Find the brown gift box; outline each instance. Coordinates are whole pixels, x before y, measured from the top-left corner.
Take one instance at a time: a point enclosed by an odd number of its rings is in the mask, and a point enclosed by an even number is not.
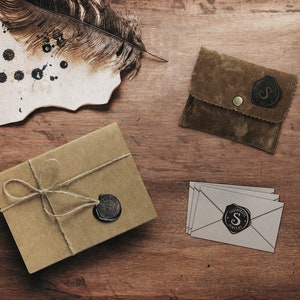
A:
[[[290,106],[295,90],[298,78],[294,75],[263,67],[211,50],[202,47],[199,54],[191,79],[190,94],[179,122],[180,126],[199,130],[253,146],[270,153],[274,153],[276,148],[281,128]]]
[[[87,135],[1,173],[0,178],[1,191],[0,198],[0,205],[8,225],[28,270],[32,273],[140,225],[156,217],[156,213],[142,180],[119,129],[117,124],[112,124]],[[93,208],[100,194],[112,194],[119,199],[122,209],[120,217],[115,222],[101,222],[93,215]]]

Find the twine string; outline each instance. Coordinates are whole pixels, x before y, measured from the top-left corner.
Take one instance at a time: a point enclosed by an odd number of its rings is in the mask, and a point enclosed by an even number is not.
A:
[[[43,210],[47,215],[55,218],[57,223],[71,253],[74,254],[76,253],[61,224],[60,218],[65,217],[92,206],[94,206],[100,202],[98,200],[65,190],[60,189],[66,187],[79,180],[84,177],[88,176],[125,158],[131,156],[129,152],[114,159],[95,167],[69,179],[61,183],[54,182],[48,187],[43,187],[41,183],[41,175],[38,176],[32,165],[32,161],[28,160],[29,167],[38,187],[36,187],[25,181],[17,178],[7,180],[3,185],[3,193],[14,202],[0,210],[2,213],[22,203],[30,200],[38,196],[40,197],[42,204]],[[64,195],[74,199],[79,199],[83,203],[63,213],[56,213],[52,204],[48,196],[53,195]],[[17,196],[8,190],[8,186],[13,183],[18,184],[26,188],[29,192],[28,194],[21,196]],[[58,160],[54,159],[49,159],[44,161],[40,169],[40,175],[45,168],[47,171],[46,164],[55,162],[59,168],[55,175],[55,179],[56,181],[61,170],[61,166]],[[51,211],[47,208],[46,201],[50,205]]]

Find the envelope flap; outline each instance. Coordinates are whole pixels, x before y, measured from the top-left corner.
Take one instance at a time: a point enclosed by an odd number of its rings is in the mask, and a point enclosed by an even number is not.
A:
[[[255,230],[268,240],[268,242],[272,244],[274,248],[275,248],[280,222],[283,210],[284,209],[277,209],[263,216],[263,218],[257,218],[253,220],[252,221],[252,225]]]
[[[197,229],[206,227],[213,223],[222,219],[222,213],[219,209],[214,203],[214,202],[207,199],[206,195],[200,192],[195,209],[196,213],[192,216],[193,228],[193,229]]]
[[[217,207],[218,207],[220,212],[224,213],[227,206],[233,204],[241,205],[245,207],[251,211],[251,219],[255,218],[259,218],[260,216],[264,216],[273,211],[279,209],[283,207],[283,203],[264,199],[263,198],[259,199],[259,205],[257,202],[257,198],[249,195],[236,193],[236,192],[215,189],[215,188],[201,186],[201,191],[208,201],[213,203]]]
[[[248,116],[273,123],[279,123],[283,121],[289,109],[297,84],[297,77],[294,75],[259,66],[248,62],[207,49],[202,47],[199,54],[198,59],[193,72],[191,82],[190,92],[193,97],[210,104]]]
[[[221,221],[220,221],[209,225],[211,226],[204,227],[199,230],[192,232],[191,236],[211,240],[213,236],[213,240],[224,243],[237,245],[241,246],[270,252],[274,252],[274,247],[268,243],[265,239],[254,230],[250,227],[236,235],[231,234],[223,225]]]

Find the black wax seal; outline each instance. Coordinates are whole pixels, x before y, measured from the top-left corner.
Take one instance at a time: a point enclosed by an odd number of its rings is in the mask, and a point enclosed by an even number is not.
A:
[[[111,194],[103,194],[99,196],[99,203],[94,207],[93,212],[94,216],[99,220],[103,222],[113,222],[117,220],[118,219],[120,215],[122,210],[120,202],[117,197]]]
[[[231,204],[226,207],[222,220],[225,225],[229,231],[233,234],[239,233],[251,225],[251,216],[250,211],[246,208],[235,204]]]
[[[256,81],[255,81],[252,87],[252,92],[251,99],[252,103],[258,106],[269,108],[274,106],[281,100],[283,95],[281,89],[276,80],[276,79],[271,76],[266,76]]]

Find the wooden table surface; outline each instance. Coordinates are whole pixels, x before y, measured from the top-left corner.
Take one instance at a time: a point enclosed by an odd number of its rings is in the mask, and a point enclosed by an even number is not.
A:
[[[297,90],[291,107],[283,126],[276,153],[272,155],[248,146],[207,134],[178,127],[178,121],[188,96],[190,78],[200,47],[204,46],[255,63],[283,71],[300,75],[300,4],[298,0],[224,0],[160,0],[113,0],[112,4],[122,10],[128,9],[140,17],[140,25],[144,42],[149,50],[168,59],[169,63],[160,63],[144,55],[141,70],[132,82],[124,78],[120,86],[115,92],[109,105],[84,107],[75,112],[52,108],[39,110],[21,123],[0,127],[0,171],[4,170],[88,133],[112,122],[117,122],[132,153],[158,214],[158,218],[142,226],[32,275],[28,274],[4,219],[0,215],[0,299],[123,299],[148,300],[153,299],[300,299],[300,256],[299,252],[300,222],[300,89]],[[199,181],[268,187],[274,187],[285,204],[275,254],[188,237],[185,231],[188,189],[188,181]]]

